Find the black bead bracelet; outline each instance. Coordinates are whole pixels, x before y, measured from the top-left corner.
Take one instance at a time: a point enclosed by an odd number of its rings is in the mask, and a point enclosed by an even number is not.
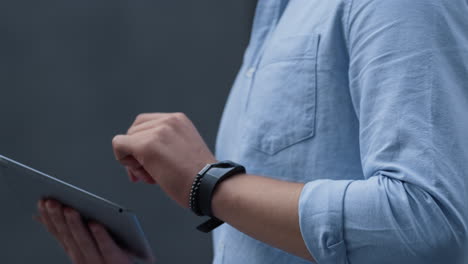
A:
[[[189,208],[198,216],[202,216],[202,214],[200,208],[198,204],[198,192],[201,182],[203,175],[201,175],[197,174],[196,178],[195,178],[191,188],[189,199]]]
[[[211,164],[207,164],[199,173],[198,172],[192,184],[191,191],[190,189],[189,204],[189,208],[198,216],[203,216],[203,215],[200,208],[199,201],[199,191],[200,187],[203,177],[206,172],[211,166]]]

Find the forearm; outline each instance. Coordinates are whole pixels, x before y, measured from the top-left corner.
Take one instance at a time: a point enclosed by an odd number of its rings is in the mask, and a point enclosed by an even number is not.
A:
[[[300,194],[304,184],[287,182],[259,176],[244,174],[232,177],[222,182],[217,188],[213,198],[212,204],[214,215],[246,234],[256,239],[292,254],[309,260],[313,260],[305,245],[300,231],[298,215],[298,203]]]

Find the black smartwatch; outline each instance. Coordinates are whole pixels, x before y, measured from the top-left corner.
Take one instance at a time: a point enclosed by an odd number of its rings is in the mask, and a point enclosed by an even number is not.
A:
[[[238,174],[242,174],[246,172],[244,167],[231,161],[223,161],[206,165],[197,175],[194,181],[190,192],[189,205],[190,209],[198,216],[209,216],[210,219],[198,226],[197,229],[203,232],[207,233],[224,223],[224,222],[213,216],[211,204],[215,189],[220,182],[231,176]]]

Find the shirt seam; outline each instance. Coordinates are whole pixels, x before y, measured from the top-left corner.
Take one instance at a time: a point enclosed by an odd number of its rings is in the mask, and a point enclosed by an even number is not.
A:
[[[345,10],[346,15],[345,20],[346,20],[345,25],[345,31],[344,33],[346,45],[348,49],[348,53],[349,53],[350,47],[350,41],[349,37],[350,33],[350,20],[351,12],[354,2],[354,0],[347,0],[347,10]]]
[[[345,263],[349,263],[348,256],[347,244],[345,238],[345,234],[346,230],[345,225],[345,211],[346,213],[345,204],[346,197],[348,190],[349,186],[354,182],[356,182],[353,180],[351,181],[349,181],[343,191],[343,195],[341,203],[342,214],[341,215],[341,240],[343,244],[343,246],[345,250]]]

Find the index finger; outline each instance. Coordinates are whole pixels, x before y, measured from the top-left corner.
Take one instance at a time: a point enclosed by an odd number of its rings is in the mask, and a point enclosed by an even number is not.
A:
[[[79,213],[74,210],[69,208],[65,208],[64,213],[66,222],[75,241],[83,256],[88,263],[92,263],[96,264],[104,262],[95,242],[89,231],[85,227],[82,219]]]
[[[117,244],[108,232],[106,228],[96,222],[92,222],[88,224],[92,234],[101,253],[107,263],[119,264],[120,263],[129,263],[131,260],[128,254]]]
[[[134,148],[132,142],[131,136],[125,135],[118,135],[113,138],[112,143],[114,153],[115,157],[119,162],[129,156],[133,156],[134,152]]]

